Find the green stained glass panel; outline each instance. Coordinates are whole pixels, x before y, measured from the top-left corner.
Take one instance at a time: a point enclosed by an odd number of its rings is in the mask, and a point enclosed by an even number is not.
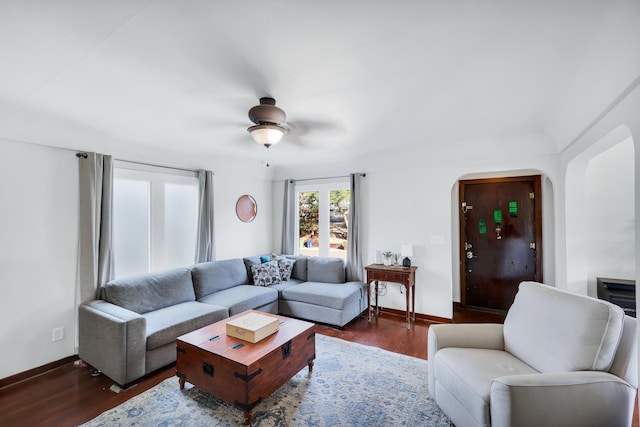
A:
[[[486,219],[482,218],[481,218],[479,220],[479,234],[486,234],[487,232],[487,228]]]
[[[496,225],[498,225],[502,224],[502,211],[498,209],[496,210],[494,210],[494,221]]]
[[[509,202],[509,215],[512,217],[517,217],[518,215],[518,202],[516,201],[513,201]]]

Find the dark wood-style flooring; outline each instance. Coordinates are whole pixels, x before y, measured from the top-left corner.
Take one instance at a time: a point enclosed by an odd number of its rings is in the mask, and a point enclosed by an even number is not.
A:
[[[106,376],[90,377],[91,368],[76,361],[12,385],[0,388],[0,426],[53,426],[57,427],[76,426],[92,419],[101,413],[116,406],[156,385],[162,381],[175,375],[175,365],[168,366],[141,379],[138,384],[120,393],[115,393],[109,389],[114,383]],[[430,322],[419,319],[410,330],[406,329],[403,317],[385,311],[370,323],[362,316],[341,329],[320,325],[316,328],[318,333],[368,345],[376,346],[391,351],[425,359],[427,355],[427,334]],[[455,308],[454,319],[456,323],[491,321],[481,313]],[[637,404],[633,427],[638,427]]]
[[[38,376],[0,389],[0,426],[76,426],[92,419],[101,413],[118,405],[140,393],[175,375],[175,365],[169,366],[145,377],[136,385],[120,393],[115,393],[109,389],[114,383],[106,376],[90,377],[91,367],[83,366],[78,361],[52,370]],[[417,321],[412,329],[406,330],[403,318],[385,314],[369,322],[361,316],[341,330],[327,326],[318,325],[317,332],[321,334],[331,336],[425,359],[427,355],[427,334],[429,323],[425,321]]]

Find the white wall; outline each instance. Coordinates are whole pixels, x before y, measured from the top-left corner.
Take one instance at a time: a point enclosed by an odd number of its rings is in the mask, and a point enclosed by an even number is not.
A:
[[[11,351],[5,351],[0,366],[0,378],[4,378],[75,354],[75,324],[76,310],[75,301],[77,258],[78,185],[78,162],[74,151],[18,142],[0,140],[0,198],[2,205],[0,217],[0,339],[4,348],[11,347]],[[226,168],[214,176],[215,225],[217,258],[222,259],[264,253],[272,250],[272,204],[271,181],[254,171]],[[235,214],[235,202],[242,194],[251,194],[258,203],[258,216],[250,223],[242,223]],[[64,327],[65,335],[62,341],[52,342],[52,328]]]
[[[0,339],[4,350],[0,367],[0,379],[74,354],[75,334],[75,281],[76,277],[78,173],[77,160],[71,151],[0,140],[0,199],[2,203],[0,215],[0,285],[2,296],[0,300]],[[65,327],[63,341],[52,342],[52,328]]]
[[[627,139],[590,160],[586,168],[586,225],[587,245],[588,295],[596,296],[596,277],[604,277],[635,280],[635,216],[634,149],[632,139]]]
[[[416,312],[441,317],[452,318],[452,237],[450,232],[454,214],[450,208],[451,187],[456,179],[456,173],[449,168],[433,168],[402,170],[392,170],[367,173],[363,195],[363,209],[364,263],[369,264],[374,263],[376,250],[399,253],[403,244],[413,244],[412,265],[418,267],[416,274]],[[380,296],[380,305],[401,310],[405,308],[405,295],[398,284],[388,284],[386,295]]]
[[[215,225],[216,247],[216,259],[223,259],[249,256],[267,253],[273,251],[272,244],[273,235],[271,227],[273,211],[272,206],[272,184],[270,180],[259,178],[247,178],[241,174],[234,174],[230,172],[222,172],[215,175],[214,180]],[[253,196],[257,205],[257,217],[252,221],[246,224],[238,219],[235,209],[237,199],[245,194]]]

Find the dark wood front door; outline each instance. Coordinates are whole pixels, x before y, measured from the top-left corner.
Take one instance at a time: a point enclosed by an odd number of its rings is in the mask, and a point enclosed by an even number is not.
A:
[[[518,177],[459,181],[460,220],[461,305],[469,307],[505,311],[511,306],[520,282],[526,280],[542,281],[542,262],[541,179],[539,175]]]

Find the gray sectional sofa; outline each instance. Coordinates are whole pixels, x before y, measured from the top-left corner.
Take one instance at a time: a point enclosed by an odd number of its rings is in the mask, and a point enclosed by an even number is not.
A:
[[[345,264],[342,259],[296,256],[285,256],[294,262],[290,279],[268,286],[259,286],[253,283],[252,267],[263,264],[264,257],[253,257],[215,261],[167,271],[111,281],[102,287],[100,299],[81,304],[79,308],[79,357],[121,385],[126,386],[148,373],[174,362],[176,358],[175,341],[178,336],[249,309],[281,314],[316,322],[342,327],[364,311],[367,307],[366,283],[345,281]]]

